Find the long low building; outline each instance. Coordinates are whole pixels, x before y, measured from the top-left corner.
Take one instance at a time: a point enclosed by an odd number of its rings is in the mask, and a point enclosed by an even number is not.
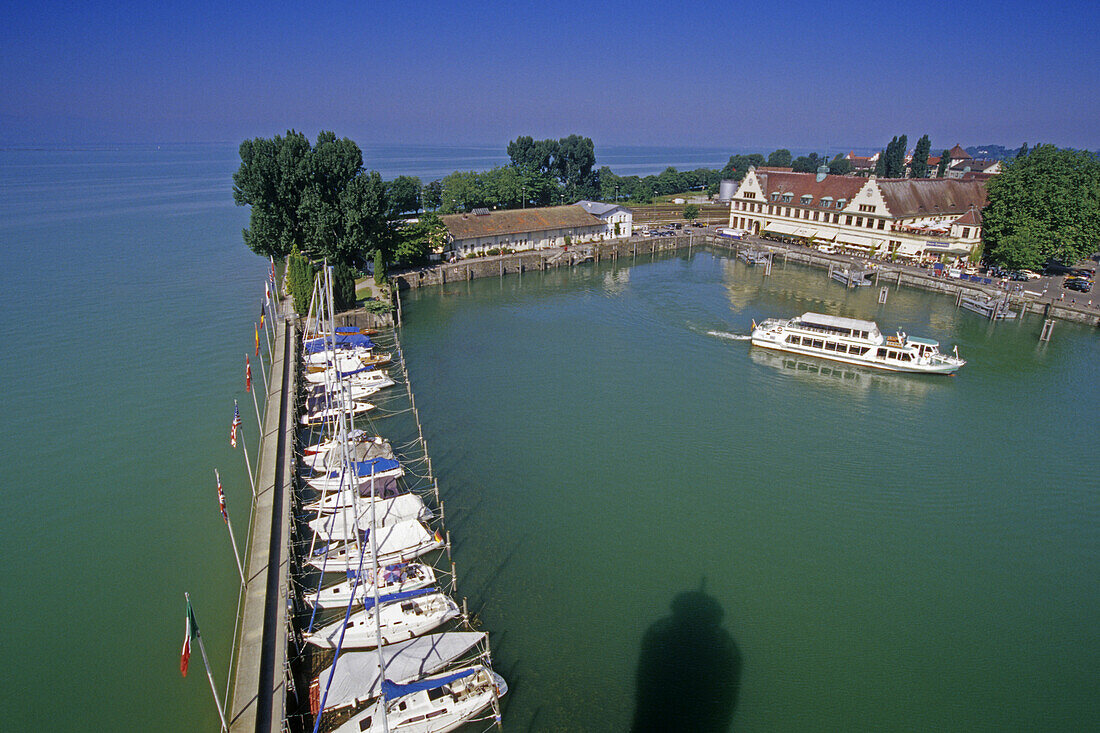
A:
[[[981,210],[987,203],[984,181],[973,180],[864,178],[838,175],[766,171],[750,168],[731,200],[730,226],[767,237],[801,242],[839,251],[912,260],[950,261],[969,256],[981,242]]]
[[[589,213],[582,206],[565,206],[494,211],[476,209],[470,213],[447,215],[440,217],[449,234],[445,252],[464,256],[493,249],[506,248],[514,250],[525,250],[559,246],[569,243],[591,242],[605,238],[609,226],[603,220]]]

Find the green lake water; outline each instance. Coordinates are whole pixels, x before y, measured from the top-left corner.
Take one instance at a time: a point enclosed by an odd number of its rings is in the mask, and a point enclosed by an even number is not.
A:
[[[731,719],[733,730],[1083,730],[1098,722],[1100,536],[1095,457],[1100,409],[1100,351],[1095,330],[1058,322],[1050,344],[1038,344],[1039,319],[993,325],[936,294],[893,288],[886,306],[877,305],[877,289],[846,290],[819,270],[778,265],[771,277],[719,253],[698,252],[453,284],[405,294],[403,338],[412,381],[456,542],[460,593],[468,595],[493,636],[496,664],[514,688],[504,713],[509,730],[623,730],[673,709],[687,731]],[[734,336],[749,333],[751,321],[812,310],[876,320],[881,327],[937,338],[970,361],[956,378],[888,374],[762,352]]]
[[[902,289],[880,308],[874,290],[846,291],[819,270],[778,266],[770,278],[711,252],[460,283],[405,294],[402,340],[455,544],[459,588],[492,634],[495,666],[509,679],[505,730],[616,730],[675,711],[687,731],[730,718],[735,730],[1085,730],[1100,720],[1100,640],[1097,628],[1100,567],[1096,465],[1100,351],[1095,329],[1058,322],[1051,343],[1038,345],[1039,319],[992,325],[941,296]],[[226,685],[238,579],[216,500],[213,469],[220,468],[238,539],[246,535],[249,493],[240,451],[227,444],[233,398],[240,399],[246,444],[255,450],[255,417],[242,381],[267,265],[241,244],[248,211],[232,205],[230,177],[238,162],[234,145],[0,151],[0,274],[3,377],[3,573],[0,701],[8,730],[216,730],[217,721],[197,651],[186,680],[178,672],[186,589],[190,592],[219,686]],[[728,336],[747,333],[753,318],[795,315],[809,309],[861,317],[956,345],[970,362],[954,379],[892,375],[767,356]]]

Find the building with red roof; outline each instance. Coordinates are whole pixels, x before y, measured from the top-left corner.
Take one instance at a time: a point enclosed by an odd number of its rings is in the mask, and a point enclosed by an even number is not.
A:
[[[969,256],[981,242],[981,210],[987,203],[984,181],[944,179],[885,179],[806,173],[764,171],[750,168],[731,200],[730,228],[742,229],[761,236],[819,246],[836,251],[904,259],[946,261]]]

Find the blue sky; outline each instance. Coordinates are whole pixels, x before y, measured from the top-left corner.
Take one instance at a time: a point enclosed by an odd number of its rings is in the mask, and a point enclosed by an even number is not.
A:
[[[579,132],[600,144],[770,148],[882,147],[894,134],[930,134],[934,146],[1050,142],[1070,147],[1100,148],[1100,7],[1095,3],[953,2],[812,2],[580,3],[308,3],[252,2],[125,3],[16,0],[0,29],[0,144],[212,141],[271,135],[292,127],[310,133],[329,128],[364,143],[502,144],[522,133],[551,138]]]

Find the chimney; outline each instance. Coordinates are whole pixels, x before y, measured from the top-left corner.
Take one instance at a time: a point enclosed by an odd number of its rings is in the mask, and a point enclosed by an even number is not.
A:
[[[829,169],[827,165],[822,165],[817,168],[816,181],[821,182],[825,179],[828,174]]]

